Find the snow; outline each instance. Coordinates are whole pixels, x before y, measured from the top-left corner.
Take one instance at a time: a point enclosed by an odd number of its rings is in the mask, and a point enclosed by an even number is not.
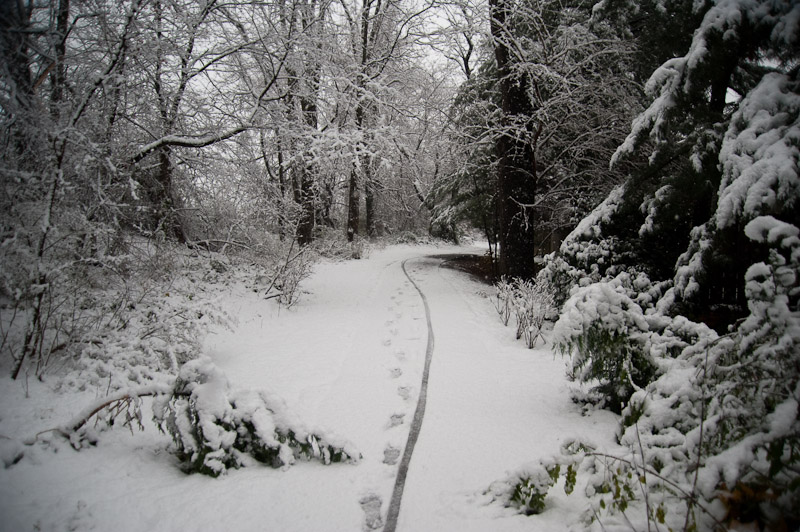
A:
[[[551,341],[530,351],[497,318],[486,288],[462,273],[441,267],[442,259],[427,256],[449,253],[484,253],[482,248],[395,246],[373,252],[368,259],[317,264],[314,274],[302,284],[302,299],[288,311],[238,283],[231,284],[221,304],[239,325],[230,330],[220,326],[206,341],[204,351],[220,374],[204,384],[199,396],[223,416],[229,407],[224,395],[235,398],[237,408],[250,413],[257,430],[271,431],[271,423],[295,423],[350,441],[363,457],[355,463],[330,464],[299,461],[290,467],[276,470],[254,462],[241,469],[230,469],[218,478],[181,473],[170,436],[161,434],[147,418],[151,399],[144,398],[144,433],[118,426],[98,431],[96,443],[77,451],[52,431],[40,434],[34,446],[19,445],[18,440],[58,426],[107,395],[100,384],[80,392],[57,389],[56,382],[0,380],[0,453],[6,466],[0,473],[0,530],[107,530],[130,531],[191,530],[272,530],[289,531],[364,530],[384,521],[372,519],[377,504],[384,520],[397,472],[397,451],[403,450],[418,396],[427,340],[427,322],[421,299],[401,270],[402,261],[428,298],[435,341],[425,417],[409,469],[397,530],[415,531],[524,530],[559,531],[576,524],[587,504],[580,478],[572,496],[554,486],[542,514],[526,517],[492,499],[489,486],[512,475],[526,464],[558,454],[565,439],[579,435],[612,452],[618,417],[602,410],[585,415],[570,399],[564,359],[551,353]]]
[[[611,159],[611,167],[622,157],[633,152],[647,134],[657,144],[663,141],[662,128],[667,126],[670,116],[679,104],[681,94],[690,94],[705,82],[702,66],[716,58],[709,44],[715,34],[721,32],[724,40],[732,47],[737,45],[737,40],[745,38],[742,26],[747,27],[751,33],[762,28],[771,30],[770,38],[776,49],[795,43],[798,37],[797,25],[800,20],[800,4],[793,2],[760,2],[756,0],[715,0],[704,16],[703,20],[694,35],[690,48],[684,56],[669,59],[653,72],[645,87],[645,92],[654,99],[646,110],[634,119],[628,137],[618,148]],[[767,92],[775,89],[775,79],[768,75],[757,90],[752,91],[755,95],[760,92],[762,96],[752,103],[743,103],[740,112],[748,113],[747,106],[758,108],[764,102],[770,102]],[[773,102],[782,100],[791,103],[791,95],[783,94],[778,100],[773,93]],[[796,170],[783,169],[796,176]],[[651,155],[651,163],[656,155],[655,150]],[[783,176],[779,180],[788,181],[789,177]],[[754,100],[753,96],[748,95],[746,100]],[[754,118],[754,112],[748,118]],[[734,117],[733,124],[738,121]]]
[[[608,222],[619,206],[623,199],[625,191],[624,185],[619,185],[613,189],[603,201],[587,216],[580,221],[576,227],[564,240],[562,247],[570,245],[576,241],[599,236],[600,232],[600,225],[604,222]]]
[[[723,170],[723,178],[720,188],[720,197],[715,219],[719,227],[725,227],[733,223],[742,216],[749,218],[775,211],[778,207],[791,210],[800,194],[800,175],[797,164],[800,154],[797,146],[800,141],[800,97],[792,91],[790,79],[785,75],[773,73],[764,76],[756,88],[748,93],[733,118],[720,152],[720,160]]]

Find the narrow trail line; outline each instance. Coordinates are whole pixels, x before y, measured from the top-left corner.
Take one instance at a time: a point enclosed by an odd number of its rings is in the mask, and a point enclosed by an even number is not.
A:
[[[407,271],[406,264],[410,259],[405,259],[402,263],[402,269],[405,275],[418,292],[423,302],[427,324],[427,344],[425,361],[417,406],[410,426],[408,438],[399,467],[388,511],[384,532],[395,532],[410,461],[421,429],[427,400],[427,392],[430,368],[434,347],[434,336],[429,305],[425,295],[419,286]]]

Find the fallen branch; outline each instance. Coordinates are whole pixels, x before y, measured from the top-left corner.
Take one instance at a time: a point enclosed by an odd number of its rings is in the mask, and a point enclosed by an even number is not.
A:
[[[246,244],[235,241],[230,240],[214,239],[207,239],[203,240],[200,240],[188,242],[187,243],[188,248],[202,247],[207,250],[211,250],[212,245],[217,244],[218,246],[220,243],[223,247],[229,245],[241,248],[252,252],[252,248]]]
[[[22,441],[27,445],[33,445],[38,439],[40,435],[50,432],[55,432],[69,439],[73,435],[89,421],[94,416],[105,409],[121,405],[123,403],[129,403],[142,397],[154,396],[175,393],[173,384],[155,384],[139,388],[123,390],[97,400],[83,410],[71,420],[64,425],[38,432],[37,434]]]

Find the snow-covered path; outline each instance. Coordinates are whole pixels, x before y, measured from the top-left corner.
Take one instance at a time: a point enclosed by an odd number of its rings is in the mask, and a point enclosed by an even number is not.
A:
[[[563,361],[545,350],[529,351],[513,340],[513,331],[501,326],[491,305],[485,298],[476,297],[481,287],[462,273],[440,267],[447,257],[442,255],[410,260],[410,273],[427,297],[436,341],[430,375],[426,416],[408,475],[398,526],[400,531],[447,530],[459,531],[514,530],[564,530],[573,521],[574,513],[567,499],[559,509],[557,495],[551,510],[535,518],[517,517],[498,507],[486,507],[481,494],[490,484],[525,462],[557,453],[561,440],[573,434],[589,420],[580,416],[566,394]]]
[[[307,426],[331,431],[351,441],[364,456],[359,463],[326,466],[301,462],[282,472],[258,465],[231,472],[218,479],[180,473],[168,452],[169,438],[151,429],[133,435],[121,428],[104,434],[97,446],[77,453],[62,444],[60,452],[34,448],[21,463],[0,472],[0,530],[91,530],[143,531],[199,530],[356,532],[382,529],[419,395],[428,337],[425,310],[418,292],[403,271],[402,264],[427,298],[435,341],[429,378],[425,416],[409,468],[397,524],[398,532],[565,530],[577,520],[583,499],[553,488],[545,513],[532,517],[521,517],[483,494],[490,484],[523,464],[558,452],[560,441],[574,433],[590,437],[602,445],[613,440],[615,417],[601,412],[583,418],[568,397],[563,360],[544,348],[528,350],[500,323],[486,294],[492,290],[460,272],[441,267],[445,254],[480,253],[480,249],[404,246],[375,251],[365,260],[320,264],[302,287],[307,292],[295,308],[281,309],[241,285],[233,285],[222,302],[239,323],[234,331],[219,331],[206,341],[206,351],[235,387],[270,390],[285,400],[290,411]],[[40,391],[32,397],[41,397],[41,419],[19,415],[27,434],[71,417],[69,411],[82,403],[64,404]],[[15,417],[8,411],[0,422],[1,433]],[[25,391],[5,385],[4,397]]]

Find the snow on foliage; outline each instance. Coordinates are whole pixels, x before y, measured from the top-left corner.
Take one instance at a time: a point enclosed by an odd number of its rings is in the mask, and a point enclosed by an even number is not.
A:
[[[595,209],[576,226],[563,241],[558,252],[547,255],[544,259],[544,266],[537,276],[537,283],[550,285],[554,297],[554,303],[560,307],[565,302],[576,285],[586,286],[590,283],[613,278],[621,269],[613,266],[610,270],[608,260],[612,255],[615,244],[614,239],[603,238],[602,224],[608,222],[618,210],[625,193],[624,184],[614,188],[605,200],[600,203]]]
[[[759,217],[749,223],[744,231],[752,240],[774,244],[768,263],[757,263],[748,268],[746,290],[750,314],[732,334],[721,337],[701,324],[685,324],[696,329],[697,338],[682,349],[676,358],[662,362],[665,372],[649,386],[634,393],[624,415],[630,422],[621,439],[622,443],[635,447],[643,446],[647,464],[687,493],[694,493],[709,506],[716,500],[745,499],[741,502],[758,505],[774,520],[795,519],[800,495],[796,465],[800,446],[800,423],[797,405],[800,398],[800,371],[797,364],[797,354],[800,349],[800,313],[797,309],[797,282],[800,271],[800,229],[771,217]],[[725,518],[723,509],[706,518]]]
[[[170,434],[175,445],[175,451],[188,473],[197,472],[217,477],[231,468],[237,468],[259,462],[278,468],[290,467],[297,459],[316,460],[324,464],[359,461],[361,455],[350,443],[334,435],[311,430],[290,413],[282,399],[268,392],[232,388],[224,374],[206,356],[188,362],[182,366],[176,379],[165,379],[142,386],[123,389],[99,398],[81,410],[72,419],[58,427],[44,431],[21,441],[9,440],[0,448],[0,456],[8,467],[20,460],[25,451],[19,444],[34,445],[40,441],[46,446],[50,444],[50,438],[39,438],[44,434],[53,433],[66,439],[76,450],[98,443],[101,431],[114,425],[121,425],[133,429],[144,430],[144,398],[151,398],[153,420],[161,431]]]
[[[723,172],[716,212],[709,222],[693,230],[690,246],[679,261],[680,266],[675,279],[676,289],[683,298],[690,298],[698,288],[697,276],[704,271],[704,257],[712,247],[714,231],[779,211],[788,212],[797,208],[800,195],[800,174],[797,167],[800,162],[800,96],[797,83],[782,74],[773,73],[765,76],[755,89],[746,95],[732,119],[720,150],[719,159]]]
[[[797,82],[782,74],[774,73],[765,76],[754,90],[749,92],[732,119],[721,148],[719,159],[723,169],[723,177],[715,220],[718,227],[726,227],[743,218],[750,219],[759,215],[774,212],[777,207],[788,210],[797,207],[800,196],[800,173],[798,169],[800,161],[800,96],[797,92]]]
[[[577,439],[567,439],[561,447],[561,453],[556,455],[523,465],[511,472],[503,479],[493,482],[486,491],[495,501],[499,501],[507,507],[511,507],[526,515],[535,515],[543,512],[546,506],[545,501],[548,491],[557,483],[562,472],[564,477],[563,484],[564,491],[568,495],[574,491],[576,484],[578,470],[587,454],[593,452],[595,447],[589,443]]]
[[[496,481],[490,486],[489,491],[496,500],[500,500],[507,506],[514,507],[527,516],[541,513],[545,508],[545,498],[549,489],[554,485],[557,475],[553,475],[554,469],[550,465],[550,469],[540,461],[522,466],[504,480]]]
[[[529,349],[533,349],[543,333],[543,327],[546,320],[557,312],[550,285],[545,282],[534,282],[517,278],[510,281],[502,276],[500,281],[495,284],[496,294],[494,303],[503,324],[508,325],[511,315],[515,317],[517,325],[516,338],[523,339]]]
[[[636,296],[636,286],[643,288],[639,283],[645,279],[632,279],[626,272],[607,282],[598,282],[577,289],[566,303],[554,328],[552,340],[562,353],[571,356],[571,377],[581,382],[595,384],[596,401],[617,412],[622,410],[633,392],[649,383],[656,371],[653,357],[651,324],[663,327],[663,321],[646,316],[642,308],[631,296]]]
[[[564,240],[561,246],[562,253],[568,253],[572,247],[582,240],[600,236],[600,224],[609,221],[611,217],[616,211],[623,198],[625,191],[625,185],[619,185],[612,190],[609,194],[591,213],[578,223],[576,227]]]
[[[543,275],[554,283],[565,277],[575,281],[554,331],[554,342],[571,357],[574,376],[593,385],[606,407],[622,406],[620,443],[630,448],[630,454],[593,462],[597,478],[589,481],[593,507],[591,519],[600,518],[604,530],[618,525],[638,529],[666,523],[670,528],[713,529],[750,521],[776,529],[796,527],[800,520],[800,364],[800,228],[796,226],[800,181],[800,93],[795,62],[783,56],[798,47],[800,3],[747,0],[721,0],[711,3],[686,55],[668,61],[654,72],[646,87],[653,104],[633,122],[631,133],[612,161],[633,150],[648,132],[655,142],[688,140],[690,159],[696,172],[703,171],[698,150],[715,156],[721,176],[717,199],[706,222],[691,230],[688,246],[675,267],[674,287],[664,292],[670,281],[651,284],[618,256],[598,214],[586,219],[561,247],[561,257],[548,257]],[[721,240],[746,237],[753,245],[741,256],[750,263],[740,282],[747,314],[722,334],[678,314],[676,302],[700,293],[707,284],[708,260],[737,250],[722,247]],[[749,89],[711,124],[692,116],[691,101],[706,105],[712,78],[709,65],[729,58],[741,66],[742,62],[770,59],[783,67],[755,69],[762,75],[736,87]],[[651,207],[668,188],[663,187],[641,206],[646,218],[638,236],[649,232]],[[730,44],[755,41],[748,56],[730,58]],[[666,134],[675,120],[688,120],[692,134]],[[636,356],[649,364],[647,378],[635,382]]]
[[[224,375],[206,358],[191,361],[183,366],[171,394],[163,396],[153,404],[154,417],[171,435],[177,447],[179,455],[189,471],[218,476],[228,469],[242,467],[254,460],[276,467],[289,467],[298,458],[315,459],[325,464],[346,461],[357,461],[361,455],[351,444],[332,435],[314,433],[289,414],[284,403],[278,398],[264,392],[232,389]]]
[[[654,99],[647,109],[633,121],[630,133],[611,159],[612,166],[624,155],[632,153],[644,136],[649,134],[650,138],[658,143],[664,140],[663,130],[671,113],[675,112],[683,95],[705,89],[705,82],[702,78],[704,68],[708,62],[717,60],[711,52],[710,40],[720,35],[725,42],[734,43],[745,25],[754,30],[766,29],[770,31],[769,40],[774,47],[796,45],[798,38],[797,26],[800,19],[800,5],[794,2],[747,0],[717,0],[707,12],[699,28],[695,34],[690,48],[685,55],[668,60],[652,74],[645,87],[645,92]]]

